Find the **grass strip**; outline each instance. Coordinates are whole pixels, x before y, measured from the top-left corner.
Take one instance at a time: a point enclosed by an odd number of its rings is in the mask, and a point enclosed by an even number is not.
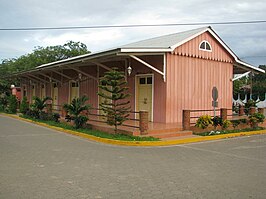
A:
[[[149,137],[144,137],[134,136],[122,134],[108,134],[108,133],[96,130],[94,130],[87,128],[81,128],[77,129],[70,125],[69,124],[51,121],[47,121],[33,118],[21,115],[20,116],[20,117],[31,120],[37,122],[43,123],[48,125],[62,128],[62,129],[75,131],[77,132],[95,136],[96,137],[111,139],[115,140],[132,141],[157,141],[161,140],[159,138]]]
[[[194,133],[195,135],[204,136],[212,136],[224,134],[237,133],[249,132],[254,131],[262,130],[266,129],[262,127],[259,127],[255,128],[248,128],[242,129],[226,130],[215,130],[206,132],[198,133]],[[220,133],[217,133],[218,132]]]

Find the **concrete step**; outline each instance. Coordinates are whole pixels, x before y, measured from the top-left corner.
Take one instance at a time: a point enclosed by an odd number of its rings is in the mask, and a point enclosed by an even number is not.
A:
[[[154,133],[149,133],[146,135],[139,135],[142,137],[147,137],[151,136],[157,138],[162,138],[160,139],[165,138],[179,137],[184,136],[189,136],[193,135],[192,131],[178,131],[176,132],[169,132],[157,133],[157,131],[154,135]]]
[[[183,130],[184,129],[180,128],[176,127],[178,128],[172,128],[164,129],[160,129],[148,130],[148,134],[155,134],[153,135],[158,134],[169,133],[178,132]]]
[[[158,135],[170,133],[182,132],[182,128],[180,128],[176,127],[178,128],[174,128],[160,129],[156,129],[148,130],[148,135],[153,135],[151,136],[156,137],[156,135]],[[141,135],[139,130],[135,131],[133,133],[134,136],[143,136]]]

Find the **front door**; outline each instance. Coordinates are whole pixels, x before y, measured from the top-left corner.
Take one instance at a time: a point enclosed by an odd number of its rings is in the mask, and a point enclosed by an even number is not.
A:
[[[52,92],[53,105],[53,109],[56,110],[58,110],[58,88],[57,83],[53,83]]]
[[[149,121],[152,121],[152,113],[153,115],[152,107],[153,101],[152,97],[153,87],[153,76],[151,75],[148,75],[144,76],[138,76],[137,79],[137,101],[136,99],[137,104],[136,105],[137,111],[141,111],[142,110],[148,111],[149,115]]]
[[[69,101],[70,99],[69,103],[71,103],[73,99],[80,97],[79,96],[79,82],[70,82],[70,97]]]

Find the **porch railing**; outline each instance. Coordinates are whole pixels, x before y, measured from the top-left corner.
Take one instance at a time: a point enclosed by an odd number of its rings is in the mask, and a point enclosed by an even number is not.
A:
[[[128,120],[124,122],[121,126],[122,126],[135,129],[139,129],[141,134],[147,134],[148,128],[148,112],[146,111],[140,111],[138,112],[134,111],[130,111]],[[87,116],[88,116],[89,120],[90,121],[94,122],[105,123],[107,124],[107,115],[103,114],[101,114],[102,109],[96,108],[91,108],[90,111],[84,112],[82,113]],[[61,117],[65,117],[66,115],[66,113],[63,108],[62,105],[55,105],[49,104],[47,107],[47,112],[59,113]],[[135,119],[138,118],[140,119]]]
[[[230,119],[232,119],[233,116],[243,117],[253,114],[257,111],[263,114],[264,114],[264,108],[259,108],[253,107],[246,109],[242,106],[240,106],[238,110],[228,109],[224,108],[216,109],[216,113],[214,116],[214,110],[183,110],[183,114],[182,121],[183,121],[182,125],[184,130],[189,130],[191,126],[193,126],[195,125],[198,118],[203,115],[209,115],[212,117],[216,116],[220,116],[223,120]]]

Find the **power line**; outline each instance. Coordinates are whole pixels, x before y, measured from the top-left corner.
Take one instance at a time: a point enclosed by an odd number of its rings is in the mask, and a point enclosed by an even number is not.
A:
[[[266,55],[260,55],[256,56],[249,56],[241,57],[241,59],[246,58],[260,57],[266,57]]]
[[[157,27],[176,26],[188,26],[207,25],[227,25],[246,24],[251,24],[266,23],[266,20],[259,20],[255,21],[241,21],[221,22],[208,22],[188,23],[178,23],[158,24],[137,24],[117,25],[105,25],[85,26],[76,26],[56,27],[35,27],[15,28],[0,28],[0,31],[29,31],[48,30],[64,30],[83,29],[97,29],[116,28],[125,28],[144,27]]]

